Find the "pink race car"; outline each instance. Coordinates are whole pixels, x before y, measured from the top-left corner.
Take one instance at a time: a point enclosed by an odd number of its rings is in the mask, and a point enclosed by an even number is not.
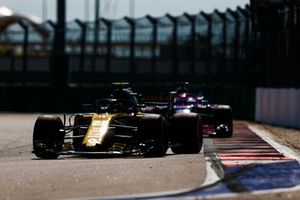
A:
[[[209,104],[207,100],[205,100],[203,96],[198,96],[190,93],[186,87],[182,86],[175,91],[170,92],[169,102],[152,102],[146,103],[145,111],[148,112],[163,114],[172,124],[173,119],[178,115],[184,115],[184,113],[197,113],[201,116],[202,128],[202,134],[206,135],[218,137],[231,137],[233,133],[233,127],[232,110],[229,105]]]

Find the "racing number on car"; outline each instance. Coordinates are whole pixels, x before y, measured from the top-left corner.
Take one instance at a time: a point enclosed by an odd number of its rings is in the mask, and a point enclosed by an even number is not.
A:
[[[109,127],[109,122],[111,118],[111,116],[105,115],[95,115],[92,120],[92,122],[90,126],[86,135],[83,143],[86,143],[87,146],[92,147],[98,144],[102,144],[104,138],[106,134]]]

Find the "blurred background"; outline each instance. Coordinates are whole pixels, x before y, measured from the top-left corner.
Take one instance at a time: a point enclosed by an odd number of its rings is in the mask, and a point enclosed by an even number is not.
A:
[[[299,0],[228,0],[224,1],[218,0],[203,1],[195,0],[174,1],[170,0],[78,0],[74,1],[56,0],[28,0],[24,1],[10,0],[0,0],[0,110],[20,112],[79,112],[81,103],[90,103],[110,92],[112,81],[129,81],[134,90],[148,96],[167,95],[169,91],[175,89],[180,81],[189,81],[193,92],[203,94],[212,102],[232,105],[235,119],[255,119],[256,88],[295,88],[299,87],[299,9]]]

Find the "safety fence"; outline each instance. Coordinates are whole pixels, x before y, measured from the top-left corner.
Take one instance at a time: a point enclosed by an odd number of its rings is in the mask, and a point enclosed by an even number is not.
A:
[[[270,9],[279,18],[274,18],[273,23],[255,12],[248,6],[234,10],[227,9],[224,13],[216,10],[212,13],[200,12],[194,15],[186,13],[180,16],[167,15],[158,18],[151,16],[135,19],[125,17],[118,20],[111,20],[102,18],[93,22],[84,22],[77,20],[67,23],[65,30],[59,30],[55,23],[48,21],[38,27],[25,20],[21,20],[4,28],[0,26],[0,94],[2,101],[0,105],[0,110],[29,111],[57,111],[74,110],[83,102],[90,102],[101,95],[103,91],[107,91],[111,82],[118,81],[129,81],[143,93],[152,94],[162,91],[166,92],[175,88],[174,83],[180,81],[190,81],[196,90],[200,90],[214,103],[227,103],[233,106],[235,117],[241,119],[253,119],[255,108],[255,87],[270,86],[299,87],[299,44],[299,7],[291,3],[290,7],[283,6],[279,9]],[[66,60],[62,75],[52,61],[62,59],[55,56],[55,35],[56,31],[64,31],[66,39]],[[67,88],[50,87],[61,77],[67,82]],[[259,114],[256,106],[257,120],[265,120],[264,114]],[[277,29],[267,28],[272,24]]]
[[[181,80],[186,80],[193,82],[209,83],[213,82],[224,83],[236,83],[247,84],[260,81],[259,74],[255,74],[256,80],[252,77],[249,60],[249,47],[251,27],[250,13],[249,6],[243,8],[238,7],[235,11],[229,9],[222,13],[218,11],[209,14],[202,12],[196,15],[184,14],[176,17],[168,14],[159,18],[148,16],[136,19],[125,17],[118,20],[100,19],[95,22],[84,22],[76,20],[67,24],[65,32],[66,36],[66,44],[68,84],[78,86],[92,84],[92,85],[105,83],[117,80],[126,80],[132,82],[173,82]],[[26,85],[42,84],[47,85],[53,83],[53,68],[50,61],[54,59],[53,54],[53,44],[56,25],[50,20],[40,26],[45,32],[40,31],[24,22],[22,26],[18,23],[10,26],[0,33],[0,82],[9,85],[15,85],[19,84]]]

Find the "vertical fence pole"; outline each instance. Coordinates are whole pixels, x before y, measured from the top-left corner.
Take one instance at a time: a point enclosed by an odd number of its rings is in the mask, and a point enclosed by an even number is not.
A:
[[[300,2],[298,1],[296,1],[295,4],[296,19],[295,28],[295,38],[300,38]],[[300,55],[300,39],[296,40],[295,49],[295,74],[299,75],[300,74],[300,70],[299,66],[300,62],[300,56],[297,55]],[[298,81],[298,85],[299,87],[299,83]],[[295,76],[298,77],[300,76]]]
[[[24,23],[21,21],[18,22],[21,27],[22,28],[24,32],[23,47],[22,64],[22,86],[26,86],[25,85],[27,81],[27,73],[28,57],[27,51],[28,43],[28,26]]]
[[[79,75],[83,76],[82,75],[84,70],[85,65],[86,49],[86,37],[87,25],[83,22],[78,19],[76,19],[75,22],[77,23],[81,30],[80,47],[80,64]],[[79,85],[81,85],[82,81],[82,77],[79,77]]]
[[[52,62],[53,56],[53,52],[54,44],[52,41],[52,44],[50,43],[51,48],[50,55],[48,55],[48,68],[50,65],[50,70],[51,70],[52,70],[51,66],[53,61]],[[46,24],[47,22],[52,29],[52,32],[55,33],[56,31],[57,26],[56,23],[55,24],[52,20],[48,20],[47,19]],[[50,74],[50,78],[49,76],[50,83],[52,83],[51,81],[54,81],[52,80],[53,76],[52,77],[53,72],[52,71],[49,72],[51,72]]]
[[[155,72],[157,62],[156,51],[158,42],[157,31],[157,25],[158,27],[157,19],[156,19],[149,15],[147,15],[146,18],[151,22],[152,26],[152,44],[151,67],[151,73],[154,74]]]
[[[95,14],[94,35],[94,42],[93,49],[92,66],[92,71],[94,72],[96,67],[96,63],[98,52],[99,37],[98,33],[100,25],[100,19],[99,21],[100,13],[100,0],[95,0]]]
[[[300,87],[299,81],[300,67],[299,68],[300,62],[300,39],[299,41],[300,35],[300,2],[299,0],[295,0],[294,2],[293,9],[295,14],[294,18],[292,18],[294,22],[292,32],[293,32],[292,35],[291,41],[292,40],[294,44],[293,45],[291,48],[294,49],[291,51],[294,51],[294,54],[292,58],[293,62],[294,82],[297,87]]]
[[[195,64],[196,54],[196,22],[196,16],[193,16],[186,13],[184,13],[184,15],[189,21],[191,25],[190,42],[191,53],[190,58],[190,62],[191,68],[190,72],[192,76],[195,74],[196,62]]]
[[[295,86],[295,80],[297,80],[296,75],[295,77],[296,71],[295,66],[293,60],[294,59],[292,55],[294,51],[291,49],[295,49],[295,41],[297,40],[295,36],[296,36],[295,28],[295,24],[296,18],[295,19],[296,13],[296,8],[295,1],[294,3],[293,1],[289,3],[288,7],[289,15],[288,13],[287,26],[288,30],[289,31],[285,32],[285,38],[287,45],[286,51],[286,55],[285,59],[289,60],[288,61],[287,64],[289,65],[291,70],[284,70],[289,72],[288,74],[290,78],[291,76],[291,83],[289,84],[294,84]]]
[[[105,67],[105,73],[108,73],[110,68],[111,62],[112,45],[112,22],[108,20],[102,18],[101,21],[105,24],[107,28],[106,49]]]
[[[200,13],[204,18],[207,22],[208,23],[207,36],[207,45],[206,43],[207,48],[206,61],[207,65],[206,66],[207,70],[207,74],[208,80],[210,83],[211,76],[212,58],[212,19],[211,15],[207,14],[203,12],[200,12]]]
[[[66,17],[66,0],[56,0],[57,8],[57,24],[55,29],[55,33],[53,45],[51,64],[51,71],[53,75],[52,80],[52,85],[58,87],[62,88],[68,86],[68,78],[69,80],[68,71],[68,67],[69,69],[67,57],[65,50],[66,46],[66,37],[65,39],[66,31],[66,23],[65,25]]]
[[[245,27],[243,37],[244,37],[244,41],[243,46],[245,53],[245,58],[243,61],[245,68],[243,71],[243,80],[249,83],[250,79],[250,75],[251,73],[250,69],[249,50],[249,44],[250,26],[250,14],[248,8],[243,9],[239,7],[238,6],[238,10],[245,18]]]
[[[171,14],[166,14],[166,16],[173,24],[172,42],[172,74],[174,75],[178,75],[178,42],[178,22],[177,18],[170,15]],[[172,80],[175,81],[177,80]]]
[[[126,22],[130,25],[130,52],[129,65],[130,73],[134,73],[136,72],[135,59],[135,34],[136,36],[135,27],[135,21],[132,19],[128,17],[126,17],[124,18]]]
[[[239,64],[240,45],[240,18],[238,13],[229,9],[228,8],[228,13],[234,18],[235,22],[235,34],[234,51],[234,72],[237,72],[234,77],[237,78],[241,77],[240,73]]]
[[[217,10],[216,9],[216,13],[222,21],[222,52],[221,63],[219,63],[219,68],[218,72],[220,75],[219,77],[221,81],[226,82],[227,80],[227,18],[225,14],[220,12]]]

